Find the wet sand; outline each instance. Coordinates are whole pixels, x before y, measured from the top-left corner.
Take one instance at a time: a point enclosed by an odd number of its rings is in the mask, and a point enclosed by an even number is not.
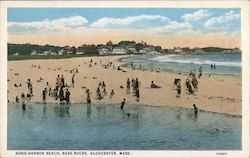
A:
[[[207,75],[203,75],[198,81],[198,90],[192,95],[188,94],[185,83],[188,74],[179,74],[176,72],[167,72],[163,71],[159,72],[148,70],[133,70],[129,68],[121,67],[124,71],[118,71],[116,67],[123,64],[117,60],[122,56],[109,56],[107,57],[89,57],[65,59],[35,60],[9,61],[8,64],[8,99],[10,102],[14,102],[17,95],[20,100],[22,91],[26,94],[28,92],[27,83],[27,79],[30,78],[33,85],[33,96],[30,102],[42,102],[42,91],[46,86],[47,81],[53,90],[55,86],[57,74],[58,75],[64,74],[66,84],[71,85],[72,74],[68,72],[75,67],[80,71],[75,76],[75,88],[69,87],[68,88],[71,93],[71,103],[86,103],[86,88],[90,89],[91,95],[91,99],[93,104],[120,104],[125,97],[126,99],[127,105],[132,104],[158,106],[167,106],[176,107],[193,108],[193,103],[200,109],[208,111],[237,115],[241,115],[242,103],[241,87],[242,85],[240,76],[218,75],[213,75],[210,77]],[[131,93],[126,95],[126,86],[127,78],[133,79],[132,78],[138,78],[140,82],[140,100],[139,103]],[[107,96],[100,100],[95,99],[97,86],[101,81],[105,81],[106,85]],[[176,97],[177,91],[173,87],[174,78],[180,78],[181,82],[182,92],[180,97]],[[112,66],[106,69],[99,63],[106,64],[109,62],[113,62],[115,66],[114,70]],[[55,100],[51,97],[47,97],[47,103],[59,103],[59,100]],[[153,89],[149,87],[152,81],[162,87]],[[109,97],[112,88],[116,94],[111,98]],[[18,86],[21,82],[22,87],[14,87],[15,82]],[[91,67],[88,66],[92,58],[93,62]],[[38,66],[39,64],[41,68],[35,67],[32,68],[32,64]],[[40,76],[43,80],[39,81]],[[124,88],[120,88],[121,84]],[[132,87],[129,91],[132,92]]]

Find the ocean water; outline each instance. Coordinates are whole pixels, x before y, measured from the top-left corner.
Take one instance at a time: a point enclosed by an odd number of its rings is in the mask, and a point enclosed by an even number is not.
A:
[[[222,150],[241,150],[241,117],[234,117],[221,114],[204,112],[200,111],[196,117],[192,110],[179,108],[161,107],[126,105],[124,110],[120,110],[119,105],[93,105],[89,107],[84,104],[76,104],[72,105],[68,108],[64,105],[57,105],[29,104],[24,112],[19,104],[8,103],[8,141],[7,146],[8,150],[53,150],[104,150],[113,149],[120,150],[124,149],[133,150]]]
[[[138,69],[140,64],[144,69],[149,69],[154,68],[152,69],[160,68],[160,69],[168,71],[183,72],[189,73],[190,71],[197,72],[198,72],[200,66],[202,66],[203,73],[208,74],[218,74],[235,75],[240,76],[241,74],[241,54],[235,54],[209,53],[211,54],[207,54],[185,55],[137,55],[125,57],[121,59],[125,66],[129,67],[132,62]],[[215,65],[215,70],[211,70],[211,64]]]

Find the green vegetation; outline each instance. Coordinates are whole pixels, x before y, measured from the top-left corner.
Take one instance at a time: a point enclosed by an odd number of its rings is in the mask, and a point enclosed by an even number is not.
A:
[[[134,45],[137,43],[134,41],[121,41],[116,45],[121,46]]]
[[[17,60],[32,60],[47,59],[61,59],[70,58],[85,57],[89,57],[93,56],[97,57],[108,56],[119,56],[119,54],[114,55],[114,54],[103,55],[89,54],[85,54],[83,55],[17,55],[19,56],[13,55],[9,55],[8,57],[8,61]]]
[[[19,53],[19,55],[30,55],[31,52],[35,50],[37,53],[41,53],[45,51],[48,51],[57,52],[62,49],[63,49],[63,47],[48,45],[41,46],[41,45],[25,44],[8,44],[8,55],[14,55],[15,53]]]
[[[91,45],[87,45],[85,44],[77,48],[73,46],[73,47],[66,46],[62,47],[49,45],[45,45],[25,44],[12,44],[8,43],[8,60],[19,60],[40,59],[61,59],[66,58],[83,57],[96,56],[100,56],[98,50],[98,44],[97,46],[93,44]],[[149,45],[145,43],[137,43],[134,41],[121,41],[117,44],[113,44],[110,40],[111,46],[115,47],[116,46],[124,47],[129,46],[133,48],[138,52],[142,49],[147,47],[154,48],[154,50],[160,53],[165,54],[177,54],[181,52],[175,52],[175,48],[171,49],[164,49],[160,46],[157,46]],[[199,49],[204,53],[214,53],[223,52],[233,49],[214,47],[206,47],[202,48],[197,48]],[[183,47],[185,48],[180,48],[182,53],[184,53],[191,54],[196,52],[195,48],[192,49],[188,47]],[[127,50],[126,54],[133,54],[134,52],[130,50]],[[77,52],[84,52],[84,55],[77,55]],[[116,54],[110,54],[108,55],[104,55],[107,56],[112,56]],[[34,51],[36,52],[32,55],[30,54]],[[56,55],[60,53],[59,52],[64,55]]]

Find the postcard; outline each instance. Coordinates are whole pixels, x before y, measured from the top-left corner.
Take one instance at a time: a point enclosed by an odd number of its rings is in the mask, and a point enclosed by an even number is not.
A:
[[[3,1],[1,5],[1,83],[0,101],[1,105],[1,142],[0,157],[249,157],[249,17],[249,1],[70,1]]]

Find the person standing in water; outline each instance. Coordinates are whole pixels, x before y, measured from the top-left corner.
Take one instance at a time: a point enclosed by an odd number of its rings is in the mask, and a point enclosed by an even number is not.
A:
[[[22,110],[26,110],[26,106],[25,101],[26,100],[25,95],[24,93],[21,94],[22,102]]]
[[[194,112],[195,115],[199,114],[198,113],[198,109],[195,104],[193,104]]]
[[[87,98],[86,99],[87,105],[91,105],[91,94],[89,89],[86,90]]]
[[[202,75],[202,66],[200,66],[199,69],[199,79]]]
[[[17,95],[16,97],[16,103],[18,104],[19,103],[19,99]]]
[[[63,104],[64,98],[64,94],[63,87],[61,87],[59,93],[60,104]]]
[[[68,89],[66,89],[66,91],[65,98],[67,106],[69,103],[70,105],[70,93]]]
[[[46,91],[44,89],[42,92],[43,99],[43,103],[46,104]]]
[[[126,102],[125,97],[121,103],[121,106],[120,107],[122,111],[124,107]]]

